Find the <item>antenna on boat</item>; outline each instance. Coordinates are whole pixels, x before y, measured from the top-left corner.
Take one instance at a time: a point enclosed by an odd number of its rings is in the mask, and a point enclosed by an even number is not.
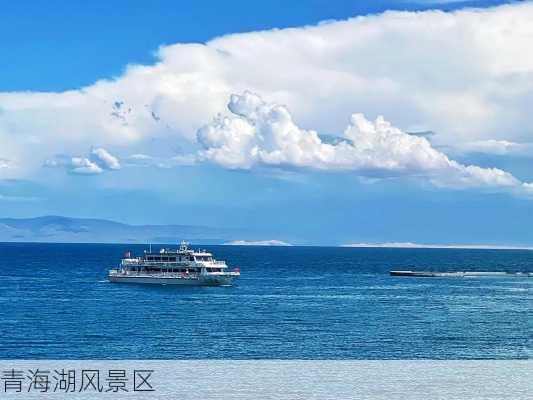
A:
[[[182,240],[180,244],[179,251],[186,251],[188,248],[188,242],[187,242],[183,240]]]
[[[150,242],[149,247],[149,252],[152,253],[152,245]]]

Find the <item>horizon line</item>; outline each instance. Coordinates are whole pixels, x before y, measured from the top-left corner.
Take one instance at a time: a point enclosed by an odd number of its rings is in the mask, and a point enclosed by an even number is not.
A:
[[[491,245],[449,244],[432,244],[402,243],[364,243],[342,244],[288,244],[276,245],[270,244],[266,245],[262,244],[229,244],[225,242],[217,243],[203,243],[200,241],[196,243],[191,242],[191,246],[213,246],[236,247],[310,247],[339,248],[375,248],[398,249],[429,249],[484,250],[525,250],[529,251],[533,250],[533,246]],[[0,244],[46,244],[77,245],[133,245],[137,246],[142,245],[176,245],[176,243],[120,242],[65,241],[0,241]]]

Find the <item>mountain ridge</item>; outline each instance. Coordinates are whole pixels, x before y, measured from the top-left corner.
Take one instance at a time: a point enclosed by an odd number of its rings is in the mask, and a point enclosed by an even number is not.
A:
[[[7,242],[53,242],[100,243],[174,243],[179,240],[200,241],[206,244],[210,243],[217,244],[236,239],[244,234],[254,236],[252,232],[243,229],[229,228],[221,228],[197,225],[166,224],[162,225],[152,224],[140,225],[128,224],[105,219],[89,218],[77,218],[53,215],[47,215],[30,218],[0,218],[0,241]]]

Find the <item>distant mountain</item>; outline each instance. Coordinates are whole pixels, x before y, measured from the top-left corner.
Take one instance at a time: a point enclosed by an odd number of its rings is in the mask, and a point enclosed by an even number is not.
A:
[[[252,241],[240,240],[237,240],[225,243],[224,242],[225,245],[246,246],[293,246],[290,243],[278,240],[262,240]]]
[[[63,242],[86,243],[175,243],[181,240],[185,240],[207,244],[219,244],[245,236],[252,238],[256,235],[242,229],[228,229],[188,225],[130,225],[102,219],[92,219],[72,218],[57,216],[46,216],[34,218],[23,219],[13,218],[0,218],[0,241],[5,242]]]

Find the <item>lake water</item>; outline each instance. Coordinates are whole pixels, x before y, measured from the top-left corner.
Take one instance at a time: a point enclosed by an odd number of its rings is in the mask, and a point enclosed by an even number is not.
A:
[[[403,249],[203,246],[233,267],[240,267],[242,276],[237,286],[188,288],[114,284],[106,281],[106,270],[117,265],[126,249],[140,254],[145,247],[136,245],[66,244],[5,244],[0,244],[0,359],[312,359],[532,359],[531,322],[533,278],[405,278],[388,276],[390,269],[513,271],[533,271],[533,252],[507,250]]]

